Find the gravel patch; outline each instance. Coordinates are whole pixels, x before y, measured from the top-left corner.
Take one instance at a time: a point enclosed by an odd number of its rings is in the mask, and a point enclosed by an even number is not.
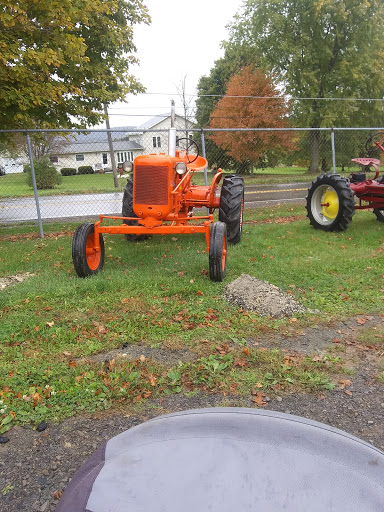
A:
[[[28,273],[14,275],[12,276],[0,277],[0,290],[7,288],[7,287],[21,282],[25,280],[30,277],[34,276],[35,274],[27,272]]]
[[[276,286],[268,282],[259,280],[247,274],[242,274],[240,277],[226,286],[224,294],[225,299],[230,303],[246,310],[254,311],[263,316],[268,316],[278,318],[285,316],[293,316],[298,313],[307,313],[309,310],[296,301],[294,298]]]

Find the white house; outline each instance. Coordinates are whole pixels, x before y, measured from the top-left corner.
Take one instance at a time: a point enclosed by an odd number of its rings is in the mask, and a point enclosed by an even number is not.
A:
[[[112,143],[116,162],[118,167],[126,160],[133,161],[135,157],[142,154],[167,153],[168,149],[168,131],[171,126],[171,114],[164,114],[152,118],[138,127],[122,127],[112,128]],[[111,169],[110,149],[107,138],[107,132],[101,130],[93,132],[77,134],[66,143],[60,142],[56,153],[51,150],[50,159],[58,169],[65,167],[75,167],[91,165],[95,170],[102,169],[107,170]],[[175,126],[178,131],[178,138],[193,136],[188,130],[194,127],[194,124],[180,116],[175,115]]]
[[[24,168],[23,164],[28,162],[23,162],[23,158],[15,158],[7,156],[0,155],[0,167],[5,173],[6,174],[19,173],[23,172],[23,168]]]
[[[107,170],[111,169],[111,161],[109,145],[107,141],[103,142],[94,141],[80,142],[71,142],[67,145],[62,146],[57,154],[50,154],[50,159],[59,170],[64,167],[77,168],[83,166],[92,166],[94,170]],[[115,160],[118,167],[125,161],[134,159],[138,154],[142,154],[143,150],[141,145],[133,141],[126,140],[124,141],[113,141],[113,148],[115,156]]]

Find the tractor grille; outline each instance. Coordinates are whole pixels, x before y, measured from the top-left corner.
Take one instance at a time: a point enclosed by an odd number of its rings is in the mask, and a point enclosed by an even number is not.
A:
[[[134,193],[134,201],[139,204],[160,205],[168,204],[168,192],[169,188],[168,177],[168,166],[157,166],[139,165],[135,167],[135,178],[134,182],[135,186]]]

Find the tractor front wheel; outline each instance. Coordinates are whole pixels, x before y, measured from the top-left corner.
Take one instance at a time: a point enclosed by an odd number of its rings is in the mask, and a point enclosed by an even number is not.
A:
[[[133,180],[129,177],[124,191],[122,207],[122,217],[137,217],[133,209]],[[145,240],[150,238],[146,235],[126,234],[126,240],[135,242]],[[138,221],[132,220],[124,220],[123,222],[128,225],[135,226],[133,225],[138,225]]]
[[[382,210],[375,208],[374,210],[373,208],[373,213],[374,213],[378,221],[383,222],[384,222],[384,210]]]
[[[78,276],[84,278],[95,274],[103,268],[105,252],[104,245],[104,239],[100,233],[98,248],[95,243],[94,224],[88,223],[84,223],[77,228],[74,234],[72,245],[72,257],[75,270]]]
[[[219,221],[224,222],[227,227],[227,237],[228,243],[234,245],[240,242],[243,222],[244,198],[244,182],[242,176],[232,175],[224,178],[221,190],[219,210]]]
[[[209,274],[212,281],[220,282],[224,279],[226,272],[227,243],[227,228],[225,223],[219,221],[212,224],[210,236],[209,259]]]
[[[310,220],[310,224],[316,229],[320,229],[326,231],[342,231],[346,230],[350,223],[355,212],[354,203],[354,197],[347,179],[337,174],[323,174],[315,179],[308,190],[308,194],[306,198],[306,202],[307,216]]]

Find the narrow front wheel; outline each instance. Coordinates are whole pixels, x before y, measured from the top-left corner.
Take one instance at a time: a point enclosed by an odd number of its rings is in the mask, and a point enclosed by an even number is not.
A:
[[[97,272],[103,268],[105,251],[103,238],[101,234],[99,234],[98,244],[95,243],[94,224],[88,223],[84,223],[77,228],[74,234],[72,245],[72,257],[75,270],[78,276],[84,278],[97,273]]]
[[[227,228],[225,223],[219,221],[212,224],[210,237],[209,258],[209,271],[211,281],[221,282],[224,278],[226,274],[227,243]]]

